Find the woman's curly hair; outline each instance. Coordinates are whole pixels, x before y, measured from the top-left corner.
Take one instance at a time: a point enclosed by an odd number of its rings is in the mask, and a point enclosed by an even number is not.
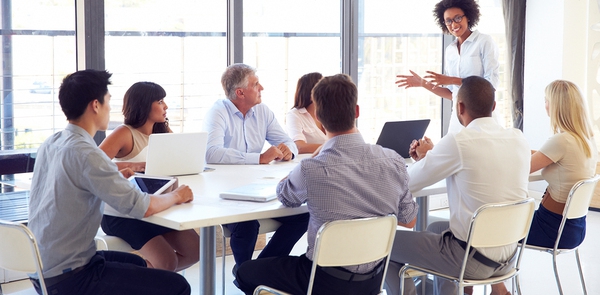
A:
[[[445,11],[450,8],[457,8],[461,9],[464,13],[468,20],[468,28],[471,30],[478,23],[480,15],[479,4],[474,0],[443,0],[436,4],[434,9],[433,14],[439,26],[446,35],[450,33],[445,23],[444,14]]]

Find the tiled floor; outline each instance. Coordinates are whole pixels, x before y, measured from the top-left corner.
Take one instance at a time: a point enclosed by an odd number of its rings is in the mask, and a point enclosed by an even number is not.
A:
[[[521,278],[523,294],[544,295],[558,294],[552,268],[552,259],[550,254],[528,250],[524,254]],[[600,249],[600,212],[590,212],[587,217],[588,222],[587,237],[580,250],[588,294],[600,294]],[[570,253],[558,257],[560,273],[565,293],[570,295],[583,293],[580,286],[574,255]],[[1,285],[3,294],[35,294],[29,282],[25,280]],[[227,267],[226,272],[226,295],[238,295],[243,294],[232,283],[231,269],[233,265],[233,258],[229,255],[226,260]],[[199,279],[198,266],[196,265],[186,270],[185,276],[193,287],[193,294],[199,294],[198,285]],[[293,250],[293,254],[301,254],[305,252],[306,243],[304,238]],[[218,292],[220,295],[221,285],[220,258],[217,258],[217,278]],[[476,289],[476,294],[483,294],[483,289]],[[441,215],[447,214],[442,210],[434,214]]]

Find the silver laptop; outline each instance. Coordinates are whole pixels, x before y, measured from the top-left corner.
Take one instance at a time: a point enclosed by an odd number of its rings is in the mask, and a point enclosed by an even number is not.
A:
[[[195,132],[193,133],[170,133],[150,134],[148,144],[146,162],[145,174],[149,175],[166,176],[175,176],[201,173],[204,169],[208,135],[207,132]]]
[[[259,202],[267,202],[276,199],[276,188],[277,184],[269,183],[254,183],[242,186],[220,193],[220,198],[232,200],[237,200]]]

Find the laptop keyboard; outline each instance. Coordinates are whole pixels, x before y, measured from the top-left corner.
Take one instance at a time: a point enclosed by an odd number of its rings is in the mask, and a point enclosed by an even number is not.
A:
[[[17,192],[1,193],[0,196],[0,220],[26,223],[28,220],[28,213],[29,191],[21,191]]]

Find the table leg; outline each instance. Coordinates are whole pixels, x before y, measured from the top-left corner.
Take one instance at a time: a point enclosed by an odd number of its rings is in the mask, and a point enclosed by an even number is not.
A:
[[[214,225],[213,226],[200,228],[199,271],[199,279],[200,295],[216,295],[216,228]]]
[[[419,209],[416,222],[415,229],[417,231],[425,231],[428,225],[429,203],[429,196],[422,196],[424,197],[420,197],[416,198],[416,201],[419,206]]]
[[[415,229],[417,231],[425,231],[428,225],[429,203],[429,196],[417,197],[416,201],[419,206],[419,209],[416,222]],[[427,294],[426,285],[427,287],[427,280],[429,279],[425,276],[421,278],[421,294]]]

